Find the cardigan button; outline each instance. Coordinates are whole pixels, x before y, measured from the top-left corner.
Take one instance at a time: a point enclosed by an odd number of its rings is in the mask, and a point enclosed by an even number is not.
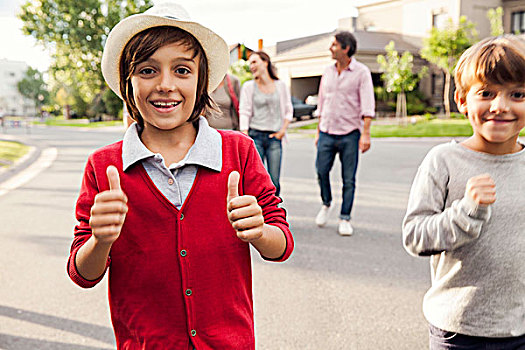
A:
[[[168,180],[168,184],[171,185],[173,185],[174,181],[172,178],[169,178]]]
[[[180,216],[180,220],[183,220],[184,218],[184,214],[181,214]]]
[[[187,296],[191,296],[192,294],[192,290],[190,289],[186,289],[185,293]]]
[[[183,248],[180,252],[180,254],[183,258],[184,257],[187,255],[187,251],[184,249]]]
[[[192,329],[191,332],[191,336],[194,337],[195,337],[197,333],[195,329]]]

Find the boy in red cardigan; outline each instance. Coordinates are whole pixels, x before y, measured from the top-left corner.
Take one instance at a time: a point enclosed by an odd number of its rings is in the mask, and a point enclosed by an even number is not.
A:
[[[76,210],[78,221],[68,263],[68,272],[73,281],[83,287],[92,287],[100,281],[109,266],[109,295],[112,320],[119,349],[255,349],[249,242],[266,260],[283,261],[289,257],[293,249],[293,241],[284,210],[277,205],[281,202],[251,140],[238,132],[212,130],[201,115],[212,103],[208,93],[214,90],[223,78],[229,63],[228,48],[224,40],[208,29],[188,19],[187,13],[179,5],[164,3],[141,14],[128,17],[114,27],[106,42],[102,62],[103,75],[110,88],[122,98],[136,123],[127,130],[124,140],[95,151],[88,159]]]

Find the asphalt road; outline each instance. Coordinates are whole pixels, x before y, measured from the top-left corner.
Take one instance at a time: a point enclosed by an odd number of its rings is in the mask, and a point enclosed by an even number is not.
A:
[[[430,283],[428,260],[410,257],[402,248],[400,227],[406,206],[410,185],[418,165],[431,146],[444,141],[435,139],[403,140],[373,139],[371,150],[361,157],[358,172],[356,198],[353,213],[354,236],[341,238],[336,234],[341,182],[337,163],[332,174],[336,210],[326,228],[318,229],[313,220],[321,204],[314,169],[315,149],[310,138],[293,134],[285,150],[282,178],[282,194],[296,242],[296,248],[290,260],[282,264],[264,262],[257,254],[253,254],[255,314],[258,349],[426,349],[428,344],[426,323],[421,311],[422,298]],[[33,128],[30,135],[23,130],[8,129],[6,133],[22,138],[43,148],[56,146],[59,155],[53,164],[24,185],[0,197],[0,349],[56,349],[115,349],[108,309],[106,280],[91,290],[83,290],[74,285],[67,276],[65,267],[75,222],[73,212],[84,165],[89,153],[98,147],[120,139],[122,130],[82,131],[77,129]]]

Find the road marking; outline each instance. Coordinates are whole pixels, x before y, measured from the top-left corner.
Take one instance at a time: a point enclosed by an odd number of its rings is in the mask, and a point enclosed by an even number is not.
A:
[[[32,164],[27,168],[22,171],[11,178],[0,184],[0,196],[1,196],[23,185],[29,181],[51,165],[57,157],[58,152],[56,148],[45,148],[42,152],[39,158]]]

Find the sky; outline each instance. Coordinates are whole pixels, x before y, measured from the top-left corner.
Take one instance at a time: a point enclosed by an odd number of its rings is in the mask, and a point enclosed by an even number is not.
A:
[[[228,44],[242,43],[253,49],[257,49],[257,39],[263,39],[265,46],[273,45],[277,42],[331,31],[337,28],[338,19],[357,15],[357,11],[354,6],[377,1],[378,0],[178,0],[177,2],[187,10],[191,18],[213,30],[224,38]],[[21,31],[22,22],[15,17],[20,7],[26,0],[0,0],[0,59],[4,58],[17,61],[23,61],[33,67],[43,71],[47,70],[50,63],[49,54],[30,37],[24,36]],[[152,0],[156,2],[164,2],[167,0]]]

